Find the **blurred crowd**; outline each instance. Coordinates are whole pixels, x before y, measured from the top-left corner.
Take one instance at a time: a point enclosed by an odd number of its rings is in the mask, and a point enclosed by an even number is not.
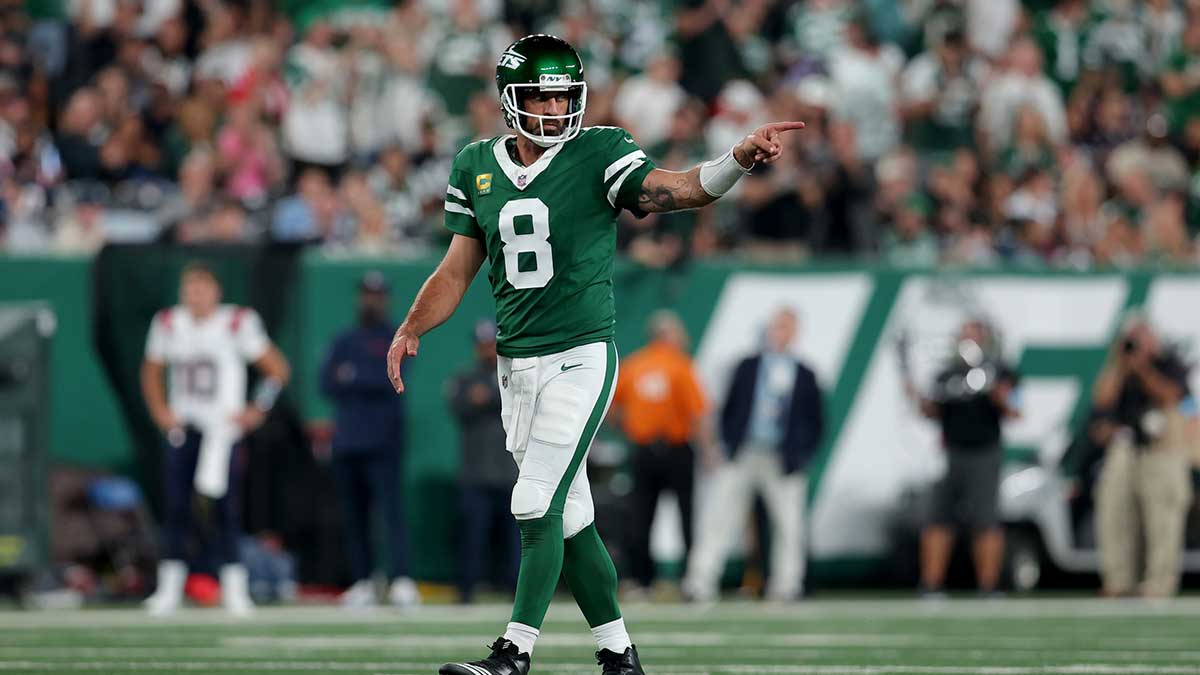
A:
[[[497,55],[518,35],[541,30],[561,36],[582,51],[589,88],[587,122],[626,126],[661,167],[681,169],[722,153],[750,129],[772,119],[802,119],[809,125],[780,163],[757,171],[713,210],[622,220],[618,243],[634,260],[659,268],[730,251],[759,258],[854,257],[914,266],[941,264],[1094,267],[1195,264],[1200,226],[1200,0],[401,0],[393,4],[377,0],[2,0],[0,15],[0,251],[88,253],[111,241],[226,242],[267,241],[301,242],[358,255],[415,256],[439,249],[447,236],[440,226],[446,176],[454,153],[468,141],[505,132],[492,79]]]

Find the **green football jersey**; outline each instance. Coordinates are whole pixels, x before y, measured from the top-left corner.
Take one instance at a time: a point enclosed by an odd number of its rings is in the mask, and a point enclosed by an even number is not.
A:
[[[445,225],[451,232],[483,240],[487,253],[487,269],[495,300],[499,332],[497,350],[502,356],[523,357],[551,354],[579,345],[612,340],[615,318],[612,278],[616,244],[616,218],[622,208],[635,210],[640,186],[654,166],[625,130],[613,127],[590,127],[568,142],[551,147],[532,165],[524,168],[511,158],[507,145],[510,135],[471,143],[456,155],[450,174],[445,207]]]

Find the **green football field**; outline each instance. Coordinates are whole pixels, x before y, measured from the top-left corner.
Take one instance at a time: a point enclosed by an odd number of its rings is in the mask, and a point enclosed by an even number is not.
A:
[[[1075,599],[953,600],[933,603],[910,600],[818,600],[787,607],[737,602],[704,608],[684,605],[629,605],[624,612],[649,674],[940,674],[1014,675],[1019,673],[1200,675],[1200,597],[1160,605]],[[406,615],[387,610],[353,614],[329,608],[265,608],[251,621],[231,622],[218,610],[189,610],[169,620],[152,620],[134,609],[36,612],[0,612],[0,671],[22,673],[326,673],[431,674],[442,661],[481,655],[507,619],[507,607],[490,605],[467,608],[429,607]],[[590,636],[578,612],[564,596],[556,601],[535,653],[534,673],[595,673]]]

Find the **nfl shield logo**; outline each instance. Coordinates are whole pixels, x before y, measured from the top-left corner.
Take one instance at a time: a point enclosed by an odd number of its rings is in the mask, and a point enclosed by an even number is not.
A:
[[[517,176],[517,188],[524,188],[527,182],[527,178],[525,174],[521,174]]]
[[[508,379],[507,375],[502,375],[501,380],[501,384],[502,388],[507,388],[508,380]]]

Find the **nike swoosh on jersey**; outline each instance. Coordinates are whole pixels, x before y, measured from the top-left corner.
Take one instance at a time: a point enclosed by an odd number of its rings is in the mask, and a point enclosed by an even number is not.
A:
[[[628,137],[623,140],[628,143],[632,143],[634,142],[632,138],[631,138]]]
[[[563,363],[560,369],[563,372],[565,372],[584,365],[584,364],[580,363],[569,365]]]

